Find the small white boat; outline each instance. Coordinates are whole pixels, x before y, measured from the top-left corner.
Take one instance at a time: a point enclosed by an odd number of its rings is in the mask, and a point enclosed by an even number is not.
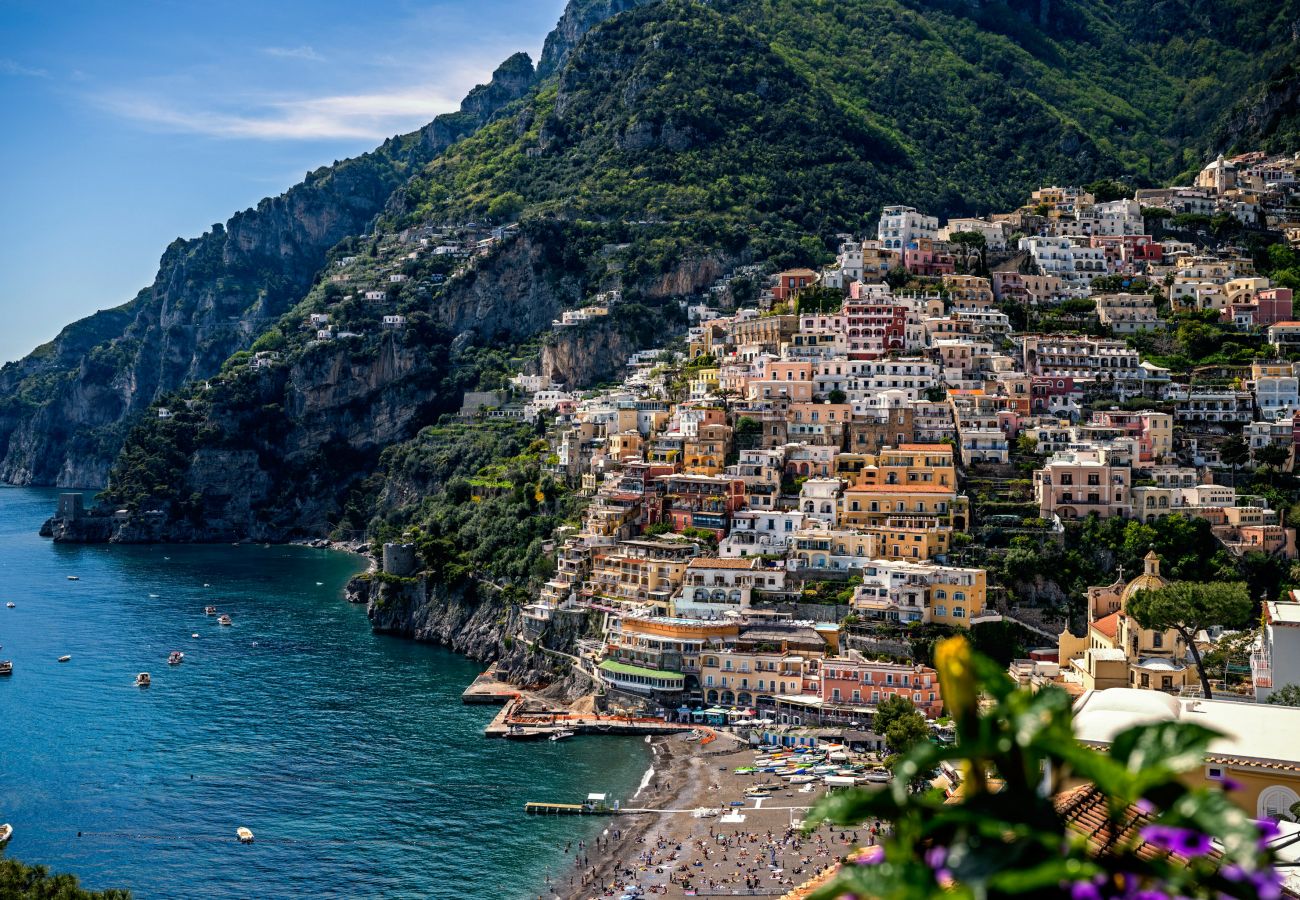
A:
[[[549,739],[553,742],[563,740],[574,736],[575,732],[568,730],[563,730],[551,735]]]
[[[79,576],[69,575],[68,577],[67,575],[67,580],[72,581],[79,581]]]
[[[205,615],[212,616],[217,614],[217,607],[210,605],[205,607]]]
[[[817,777],[813,775],[798,774],[796,775],[788,776],[787,779],[788,783],[793,784],[808,784],[816,781]]]
[[[250,844],[254,842],[254,835],[252,831],[246,827],[239,827],[236,832],[237,838],[240,843],[246,844]]]
[[[224,614],[219,617],[218,621],[219,625],[224,626],[229,626],[233,624],[230,616],[225,614]]]
[[[16,604],[11,601],[6,603],[6,607],[10,609],[11,609],[15,608]]]
[[[168,665],[178,665],[184,660],[184,654],[179,651],[173,651],[169,654],[168,661]]]
[[[12,675],[13,669],[13,665],[12,661],[5,660],[0,662],[0,676],[7,676]]]
[[[191,637],[194,639],[200,638],[198,633],[192,633]]]
[[[137,687],[148,687],[151,683],[151,678],[149,673],[145,672],[141,672],[136,676],[135,683]]]
[[[11,824],[5,823],[0,825],[0,845],[3,845],[11,839],[14,830]]]
[[[63,655],[58,658],[58,662],[65,663],[71,660],[71,655]]]

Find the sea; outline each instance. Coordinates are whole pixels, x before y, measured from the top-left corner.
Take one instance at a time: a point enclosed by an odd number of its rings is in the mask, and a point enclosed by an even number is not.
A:
[[[0,487],[0,658],[14,661],[14,674],[0,680],[0,819],[16,829],[6,855],[77,875],[88,889],[126,888],[137,898],[530,898],[544,895],[548,877],[567,885],[578,840],[589,840],[609,822],[587,817],[530,817],[522,811],[526,800],[577,802],[593,791],[623,802],[635,795],[651,762],[650,750],[641,739],[596,737],[524,744],[481,736],[498,707],[462,705],[460,695],[482,667],[443,648],[372,634],[363,608],[346,603],[342,588],[364,561],[349,554],[287,546],[58,546],[36,533],[54,508],[58,491]],[[233,617],[226,628],[203,611],[208,604]],[[253,845],[236,842],[238,827],[254,831]],[[134,685],[142,671],[151,673],[151,687]],[[166,663],[173,650],[185,653],[180,666]]]

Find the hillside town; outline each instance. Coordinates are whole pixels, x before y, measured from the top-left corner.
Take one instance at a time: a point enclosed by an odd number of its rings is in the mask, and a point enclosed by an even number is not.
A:
[[[1023,686],[1059,685],[1081,699],[1112,689],[1151,696],[1109,704],[1158,716],[1222,709],[1212,724],[1237,736],[1220,772],[1261,769],[1279,748],[1252,747],[1251,732],[1268,732],[1269,694],[1300,679],[1300,600],[1288,594],[1263,598],[1263,627],[1211,622],[1187,640],[1178,630],[1144,628],[1126,612],[1133,596],[1171,583],[1155,551],[1111,583],[1089,586],[1077,614],[1044,615],[975,561],[990,540],[1032,548],[1063,542],[1067,530],[1092,517],[1152,524],[1172,515],[1205,522],[1219,547],[1235,557],[1296,558],[1295,532],[1276,503],[1238,488],[1250,470],[1290,472],[1300,413],[1300,368],[1287,335],[1300,334],[1291,289],[1261,275],[1246,249],[1214,239],[1211,223],[1226,215],[1247,229],[1300,242],[1300,226],[1289,225],[1300,160],[1253,155],[1212,162],[1192,184],[1104,202],[1081,188],[1044,187],[1015,212],[943,222],[911,207],[886,207],[872,237],[843,235],[834,266],[764,274],[756,265],[732,273],[689,310],[692,323],[684,344],[635,354],[620,385],[575,392],[541,374],[518,374],[510,391],[475,397],[463,415],[537,421],[549,429],[552,473],[590,498],[580,525],[556,536],[554,573],[522,615],[523,639],[543,644],[567,620],[599,614],[604,637],[580,641],[574,661],[602,689],[700,723],[768,722],[792,728],[868,729],[874,709],[889,696],[903,696],[940,728],[945,708],[937,677],[907,636],[1010,626],[1028,639],[1008,671]],[[1248,362],[1174,370],[1142,335],[1169,335],[1165,317],[1189,314],[1258,348]],[[1204,701],[1195,659],[1244,634],[1250,669],[1213,675],[1218,700]],[[1300,802],[1300,777],[1276,775],[1255,793],[1261,811]],[[614,293],[556,327],[579,327],[620,302]],[[753,306],[727,303],[735,280],[761,282]],[[1152,236],[1170,220],[1201,240]],[[1109,703],[1089,698],[1084,713]]]

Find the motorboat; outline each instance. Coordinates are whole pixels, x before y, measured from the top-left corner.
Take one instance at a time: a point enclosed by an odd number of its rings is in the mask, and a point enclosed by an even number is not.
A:
[[[216,606],[210,605],[205,607],[205,614],[210,616],[217,615],[217,610]]]
[[[6,603],[6,607],[10,609],[16,608],[16,604],[11,601]]]
[[[178,665],[184,660],[184,654],[179,651],[173,651],[169,654],[168,661],[168,665]]]
[[[229,626],[233,624],[231,617],[226,614],[222,614],[218,620],[218,624],[222,626]]]
[[[808,784],[818,780],[817,776],[804,774],[788,776],[787,780],[789,784]]]
[[[194,639],[198,639],[200,635],[196,632],[197,633],[192,633],[191,636]]]
[[[240,843],[246,844],[250,844],[254,842],[254,835],[252,831],[246,827],[239,827],[236,831],[237,838]]]
[[[575,732],[568,730],[562,730],[551,735],[549,740],[553,742],[564,740],[573,736],[574,736]]]
[[[14,830],[12,824],[4,823],[0,825],[0,846],[6,843],[11,839]]]
[[[71,655],[63,655],[58,658],[58,662],[65,663],[71,660]]]
[[[67,576],[67,580],[72,581],[79,581],[79,576],[72,575],[68,575],[70,576]]]
[[[145,672],[141,672],[136,676],[135,683],[137,687],[148,687],[151,683],[151,678],[149,673]]]
[[[8,676],[12,674],[13,670],[13,665],[12,661],[5,660],[0,662],[0,676]]]

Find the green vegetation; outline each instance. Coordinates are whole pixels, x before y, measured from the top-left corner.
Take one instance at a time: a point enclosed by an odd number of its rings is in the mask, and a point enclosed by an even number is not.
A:
[[[1099,888],[1119,884],[1131,889],[1131,897],[1258,898],[1278,896],[1281,877],[1256,825],[1218,789],[1188,786],[1180,776],[1201,766],[1214,731],[1184,721],[1138,726],[1117,734],[1105,754],[1081,745],[1073,735],[1071,697],[1056,687],[1034,692],[1016,688],[999,664],[978,655],[959,637],[939,646],[936,659],[944,697],[956,722],[957,742],[948,748],[920,739],[893,765],[894,779],[887,788],[840,791],[821,801],[807,820],[809,829],[828,820],[844,827],[875,819],[894,823],[883,849],[871,847],[813,897],[822,900],[846,897],[988,899],[1111,896]],[[1072,830],[1052,795],[1069,783],[1090,783],[1109,838],[1089,843],[1089,835]],[[945,761],[963,772],[962,791],[950,800],[941,791],[912,789]],[[1138,852],[1142,841],[1180,854]],[[1050,774],[1050,790],[1043,790],[1044,771]]]
[[[1243,625],[1251,614],[1252,603],[1245,584],[1221,582],[1206,583],[1175,582],[1157,590],[1137,592],[1128,602],[1127,611],[1142,628],[1159,631],[1174,630],[1180,635],[1192,656],[1197,669],[1205,698],[1210,698],[1212,694],[1206,668],[1196,643],[1196,636],[1202,630],[1216,625],[1230,628]]]
[[[0,896],[9,900],[130,900],[130,891],[112,889],[100,892],[91,891],[81,888],[76,877],[68,874],[51,874],[47,868],[40,866],[28,866],[11,859],[0,859]]]
[[[895,755],[906,752],[915,744],[928,738],[930,733],[925,716],[916,709],[912,701],[901,695],[890,694],[878,706],[872,720],[872,729],[875,733],[883,736],[889,753]]]

